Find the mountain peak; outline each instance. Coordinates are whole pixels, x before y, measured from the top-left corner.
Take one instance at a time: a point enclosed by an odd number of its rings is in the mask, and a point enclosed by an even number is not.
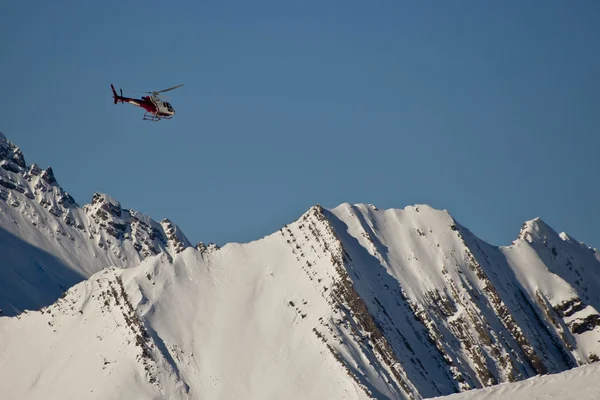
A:
[[[91,205],[95,208],[100,208],[106,211],[115,216],[120,217],[122,209],[119,201],[108,195],[103,193],[96,192],[92,197],[92,201]]]
[[[52,167],[48,167],[46,170],[42,171],[41,175],[40,175],[43,180],[50,185],[59,184],[56,180],[53,172]]]
[[[160,223],[139,212],[122,208],[121,203],[106,193],[94,193],[91,203],[80,207],[70,195],[59,184],[51,167],[44,169],[35,163],[28,166],[25,162],[22,152],[2,134],[0,134],[0,199],[9,203],[28,224],[38,227],[42,224],[52,232],[61,232],[70,237],[77,237],[76,232],[86,232],[89,239],[94,241],[96,246],[103,251],[107,249],[120,260],[126,258],[125,254],[131,251],[124,249],[132,246],[137,254],[131,255],[130,260],[156,255],[164,250],[179,253],[191,245],[185,236],[175,224],[167,220]],[[121,261],[110,261],[114,265],[120,265]],[[71,232],[72,227],[77,230]],[[43,216],[47,211],[49,215]]]
[[[0,160],[5,160],[11,162],[15,164],[21,168],[26,168],[25,160],[23,155],[20,149],[8,140],[5,135],[0,132]]]
[[[533,219],[525,222],[522,227],[519,234],[518,239],[525,240],[530,243],[535,240],[545,240],[549,237],[556,236],[559,234],[555,231],[539,217]]]
[[[185,235],[178,226],[171,221],[167,218],[165,218],[160,223],[163,230],[167,238],[169,248],[171,248],[175,253],[179,253],[191,246],[191,244]]]

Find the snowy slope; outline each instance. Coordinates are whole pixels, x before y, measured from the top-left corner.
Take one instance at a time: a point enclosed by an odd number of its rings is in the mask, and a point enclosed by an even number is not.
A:
[[[273,237],[280,245],[274,250],[270,241],[255,243],[242,250],[236,245],[227,246],[206,261],[196,249],[189,249],[176,256],[172,264],[167,257],[155,257],[129,270],[105,270],[72,288],[64,299],[40,312],[31,312],[17,317],[0,319],[0,355],[0,383],[7,398],[189,398],[341,398],[367,398],[364,392],[311,329],[320,325],[319,317],[329,321],[333,314],[307,277],[300,271],[288,267],[295,258],[279,237]],[[396,397],[392,391],[385,391],[385,397]],[[142,317],[143,324],[137,322],[135,312]],[[382,373],[371,367],[373,374]]]
[[[0,384],[3,389],[3,398],[20,399],[96,398],[101,399],[161,398],[161,392],[167,390],[172,393],[185,392],[185,388],[178,386],[167,361],[157,357],[150,361],[148,354],[153,350],[147,346],[147,339],[132,308],[124,299],[122,287],[113,270],[105,270],[69,290],[65,297],[60,299],[54,304],[35,312],[26,312],[16,317],[0,319],[0,351],[3,355],[0,364],[1,371]]]
[[[435,398],[439,400],[500,400],[504,399],[519,400],[543,400],[547,399],[562,400],[597,400],[600,396],[600,365],[596,364],[581,367],[557,374],[534,377],[520,382],[500,384],[492,387],[471,391],[464,393]]]
[[[35,309],[49,304],[58,298],[65,289],[107,266],[129,267],[139,264],[144,258],[164,251],[174,254],[189,246],[189,242],[176,226],[166,219],[159,223],[135,211],[122,209],[119,202],[107,195],[96,193],[90,205],[79,207],[72,197],[59,186],[50,167],[43,171],[36,163],[28,166],[21,151],[0,133],[0,246],[3,256],[0,260],[0,308],[5,315],[13,315],[25,309]]]
[[[168,220],[158,223],[134,211],[122,209],[118,202],[106,195],[95,194],[91,204],[80,208],[57,184],[51,171],[27,166],[17,148],[0,136],[0,182],[5,194],[0,199],[0,264],[0,303],[11,317],[0,317],[0,383],[9,398],[165,398],[177,399],[232,398],[307,398],[390,399],[427,398],[560,372],[600,359],[600,253],[564,234],[558,234],[539,219],[526,222],[513,245],[499,248],[485,243],[455,221],[449,213],[423,205],[381,211],[374,206],[343,204],[329,211],[317,205],[275,233],[251,243],[191,247],[182,232]],[[65,288],[73,286],[64,297],[53,303]]]

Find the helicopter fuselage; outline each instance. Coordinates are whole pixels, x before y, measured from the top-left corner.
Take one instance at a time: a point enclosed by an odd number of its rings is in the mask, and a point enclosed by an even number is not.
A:
[[[175,111],[169,102],[165,102],[159,98],[151,96],[144,96],[140,99],[131,98],[118,96],[116,101],[123,103],[128,103],[145,109],[147,112],[155,114],[162,117],[172,117],[175,113]]]
[[[114,89],[112,84],[114,103],[128,103],[146,110],[146,114],[144,115],[144,119],[149,120],[157,121],[161,119],[171,119],[175,113],[175,110],[169,102],[164,101],[157,96],[144,96],[140,99],[131,98],[123,96],[119,96]]]

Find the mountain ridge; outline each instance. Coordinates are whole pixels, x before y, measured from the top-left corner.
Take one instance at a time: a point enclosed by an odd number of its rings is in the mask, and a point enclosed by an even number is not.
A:
[[[538,218],[526,222],[511,246],[493,246],[478,238],[446,212],[423,204],[382,211],[373,205],[344,203],[330,210],[316,205],[278,231],[249,243],[192,246],[178,227],[167,219],[157,222],[137,212],[123,209],[116,199],[96,192],[91,204],[81,207],[58,185],[52,170],[26,165],[22,153],[2,136],[0,140],[0,180],[4,182],[0,204],[0,244],[10,257],[0,267],[0,305],[8,316],[0,318],[0,360],[0,383],[12,382],[10,395],[17,398],[40,398],[48,394],[71,397],[232,398],[243,393],[246,398],[425,398],[526,379],[539,374],[555,373],[600,360],[600,253],[563,233],[559,234]],[[74,378],[69,385],[56,385],[62,372]],[[39,311],[22,311],[29,306]]]

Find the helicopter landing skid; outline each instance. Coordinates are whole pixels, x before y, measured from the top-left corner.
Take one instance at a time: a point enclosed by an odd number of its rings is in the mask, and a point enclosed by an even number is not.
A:
[[[162,118],[153,113],[147,112],[146,112],[143,117],[143,120],[154,121],[158,121]]]
[[[167,119],[167,120],[172,118],[172,116],[159,116],[155,114],[150,112],[146,112],[143,117],[143,120],[153,121],[156,122],[161,120],[162,119]]]

